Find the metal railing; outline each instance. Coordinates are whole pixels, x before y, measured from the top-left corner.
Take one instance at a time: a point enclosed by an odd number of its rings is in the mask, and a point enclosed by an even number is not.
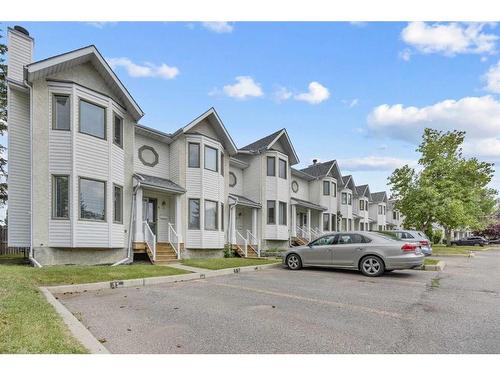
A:
[[[153,256],[153,261],[156,261],[156,236],[149,225],[145,220],[143,223],[144,235],[144,239],[147,245]]]
[[[238,231],[236,231],[236,241],[237,245],[242,245],[244,246],[244,250],[245,256],[246,258],[248,255],[248,242],[246,238],[242,236],[240,232]]]
[[[178,259],[182,258],[181,257],[180,249],[181,239],[179,235],[175,230],[172,224],[173,223],[168,223],[168,241],[174,250]]]
[[[250,230],[247,230],[247,244],[255,245],[256,247],[258,257],[260,257],[260,247],[257,239]]]
[[[298,225],[296,227],[296,233],[298,237],[305,239],[310,241],[310,233],[304,228]]]

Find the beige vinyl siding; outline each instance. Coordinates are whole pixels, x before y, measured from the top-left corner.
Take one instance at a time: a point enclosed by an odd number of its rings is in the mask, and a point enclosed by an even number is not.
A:
[[[291,190],[291,196],[300,199],[308,201],[310,200],[310,196],[309,187],[310,183],[308,181],[292,175],[291,180],[292,181],[290,184],[294,181],[297,181],[299,188],[298,192],[296,193]]]
[[[8,91],[9,98],[8,119],[9,128],[8,147],[8,158],[9,162],[8,179],[9,192],[8,203],[8,245],[13,246],[26,247],[30,246],[31,232],[30,234],[31,218],[30,206],[31,196],[30,183],[31,185],[31,171],[29,113],[30,109],[29,94],[10,89]]]
[[[135,172],[163,178],[169,178],[169,146],[166,144],[155,139],[136,133],[135,138],[134,161],[134,166]],[[139,158],[138,150],[145,145],[152,147],[158,155],[158,163],[152,167],[143,164]]]
[[[23,67],[32,62],[32,40],[28,37],[16,31],[10,30],[8,32],[8,44],[9,50],[8,55],[9,59],[7,77],[19,82],[23,82],[24,78]]]

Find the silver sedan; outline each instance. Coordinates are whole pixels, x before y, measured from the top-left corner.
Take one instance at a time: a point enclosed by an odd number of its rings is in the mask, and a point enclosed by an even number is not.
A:
[[[385,272],[401,269],[409,269],[419,267],[423,264],[424,257],[419,244],[400,241],[378,233],[368,232],[343,232],[339,233],[329,233],[311,242],[307,245],[289,249],[283,256],[283,262],[289,269],[294,270],[309,266],[316,266],[342,268],[360,270],[364,275],[373,277],[381,275]]]

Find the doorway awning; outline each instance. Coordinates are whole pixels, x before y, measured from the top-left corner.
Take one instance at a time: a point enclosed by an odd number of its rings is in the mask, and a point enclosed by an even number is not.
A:
[[[294,205],[300,206],[311,209],[319,211],[324,211],[328,208],[311,202],[296,198],[292,197],[291,200],[291,204]]]
[[[140,173],[136,173],[135,175],[140,182],[141,186],[145,188],[148,188],[153,190],[157,190],[179,194],[182,194],[186,192],[186,189],[168,179],[147,175]]]
[[[231,193],[228,197],[234,200],[236,205],[238,205],[256,208],[261,208],[261,204],[243,196]]]

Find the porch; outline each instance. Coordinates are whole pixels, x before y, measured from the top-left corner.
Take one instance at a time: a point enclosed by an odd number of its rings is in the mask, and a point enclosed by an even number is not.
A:
[[[258,215],[261,205],[243,196],[234,194],[229,194],[229,222],[228,241],[232,250],[237,252],[242,257],[260,257],[261,245],[261,236],[258,232]]]
[[[308,201],[303,200],[296,198],[291,198],[291,227],[290,240],[292,245],[304,245],[313,240],[319,237],[323,234],[322,221],[322,214],[327,208]]]
[[[182,237],[181,197],[186,190],[169,180],[137,173],[134,177],[137,182],[134,187],[133,211],[134,219],[134,253],[146,253],[151,262],[157,264],[166,263],[180,259],[184,244]]]

